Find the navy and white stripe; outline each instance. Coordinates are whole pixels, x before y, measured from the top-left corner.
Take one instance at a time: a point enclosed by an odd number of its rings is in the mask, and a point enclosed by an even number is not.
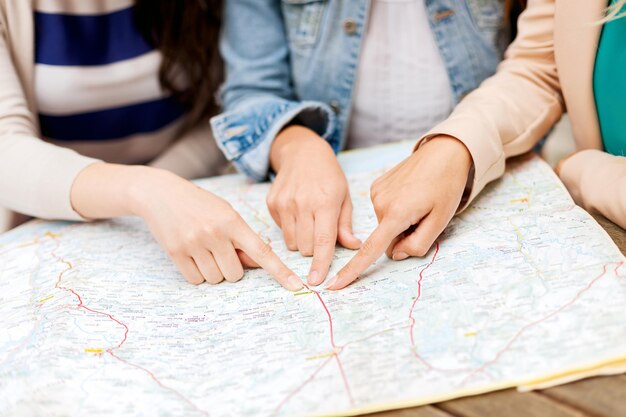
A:
[[[135,25],[132,0],[101,0],[97,1],[73,0],[36,0],[34,16],[35,32],[35,89],[42,135],[48,139],[64,141],[107,141],[139,136],[159,131],[181,118],[184,112],[180,104],[161,90],[158,80],[158,71],[162,57],[141,35]]]

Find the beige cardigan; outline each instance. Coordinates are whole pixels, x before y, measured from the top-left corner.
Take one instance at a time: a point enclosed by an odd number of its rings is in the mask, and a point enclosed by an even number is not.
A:
[[[604,154],[592,85],[594,66],[601,26],[593,23],[601,19],[608,2],[604,0],[530,0],[518,23],[519,34],[508,50],[496,73],[462,101],[448,119],[431,130],[424,138],[439,134],[451,135],[465,143],[474,158],[475,174],[470,199],[476,196],[486,184],[503,175],[506,157],[523,153],[531,149],[559,119],[566,108],[570,116],[574,136],[579,152],[564,163],[560,172],[561,178],[577,203],[590,211],[597,211],[626,229],[626,158]]]
[[[53,145],[40,139],[33,86],[34,66],[34,41],[32,0],[0,0],[0,205],[31,216],[56,219],[81,220],[80,216],[72,209],[70,202],[70,192],[73,181],[83,168],[100,160],[119,162],[122,154],[132,153],[139,163],[148,161],[150,165],[170,170],[186,178],[191,178],[215,175],[225,166],[226,162],[211,136],[209,122],[176,140],[160,144],[140,145],[138,150],[136,144],[125,146],[124,141],[90,147],[84,144],[80,145],[81,152],[88,153],[91,157],[83,156],[71,149]]]

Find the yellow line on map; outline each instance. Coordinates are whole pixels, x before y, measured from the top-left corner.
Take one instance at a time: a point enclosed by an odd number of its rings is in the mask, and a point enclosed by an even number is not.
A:
[[[521,253],[522,248],[521,243],[524,239],[518,227],[512,222],[510,218],[507,218],[508,221],[514,229],[516,234],[518,238],[517,240],[518,246],[518,251],[520,251]]]
[[[519,181],[515,175],[511,174],[512,181],[525,192],[528,194],[527,201],[530,206],[530,201],[532,196],[533,190],[529,187],[523,184]]]
[[[463,335],[467,337],[472,337],[477,335],[477,332],[473,331],[474,332],[468,332]]]
[[[27,242],[21,244],[16,247],[20,248],[23,248],[34,245],[40,242],[37,241],[39,240],[35,240]]]
[[[516,203],[520,202],[522,203],[526,203],[530,200],[529,199],[525,197],[525,198],[512,199],[510,202],[512,203]]]
[[[323,354],[322,354],[309,357],[305,358],[307,360],[312,360],[325,358],[335,356],[336,354],[336,352],[331,352]]]
[[[17,248],[22,248],[34,245],[40,243],[40,238],[37,238],[30,241],[24,242],[17,246]],[[61,237],[61,234],[57,234],[49,231],[44,234],[44,237],[55,238]]]
[[[530,265],[536,272],[537,276],[542,280],[545,280],[544,275],[542,271],[529,254],[522,250],[522,242],[524,238],[521,232],[517,226],[513,222],[510,217],[506,219],[511,225],[514,229],[517,236],[517,242],[518,250]]]
[[[41,303],[42,303],[53,298],[55,296],[51,295],[49,296],[48,296],[38,301]]]
[[[294,293],[294,296],[306,295],[307,294],[312,294],[312,291],[303,291],[305,292]]]
[[[87,353],[103,353],[103,349],[101,348],[86,348],[83,350]]]

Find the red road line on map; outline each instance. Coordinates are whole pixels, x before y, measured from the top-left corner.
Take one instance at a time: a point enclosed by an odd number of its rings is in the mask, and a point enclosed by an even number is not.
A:
[[[93,313],[106,316],[106,317],[124,327],[125,331],[122,339],[116,347],[108,349],[107,351],[112,351],[113,349],[117,349],[121,347],[126,341],[129,330],[128,326],[114,317],[110,314],[92,309],[84,305],[82,299],[78,293],[71,289],[67,289],[78,298],[79,302],[78,307],[82,308]]]
[[[409,315],[411,322],[409,327],[410,331],[410,337],[414,355],[426,366],[430,369],[441,370],[433,367],[433,366],[422,358],[416,351],[413,335],[413,329],[415,320],[412,315],[417,302],[421,296],[421,284],[424,272],[434,263],[439,250],[439,244],[437,243],[435,252],[430,263],[420,271],[418,283],[418,293],[411,307]],[[292,397],[298,393],[315,378],[320,371],[332,360],[332,356],[326,360],[299,386],[295,389],[278,405],[273,414],[276,415],[280,410]],[[331,314],[317,291],[313,290],[305,284],[306,288],[317,296],[323,307],[328,317],[330,331],[331,345],[336,348],[333,331]],[[577,300],[583,292],[587,290],[592,286],[594,282],[601,278],[606,273],[606,266],[605,264],[603,274],[597,277],[584,289],[580,291],[572,301],[552,314],[553,315],[559,312]],[[486,372],[485,368],[490,364],[484,364],[480,368],[476,369],[442,370],[443,371],[457,372],[462,371],[473,371],[468,378],[477,373]],[[386,332],[386,330],[356,341],[350,342],[343,346],[344,347],[350,344],[366,340],[375,336]],[[347,381],[338,357],[338,353],[335,353],[335,357],[345,382]],[[621,276],[617,274],[617,270],[625,263],[621,261],[614,271],[617,276],[626,278],[626,276]],[[517,338],[526,329],[524,328],[518,332]],[[515,340],[514,338],[509,344],[509,347]],[[548,319],[550,315],[542,320]]]
[[[318,291],[312,289],[306,284],[303,285],[314,294],[320,302],[326,313],[328,319],[329,327],[329,332],[331,345],[333,349],[333,356],[335,357],[342,379],[345,388],[351,404],[354,404],[354,400],[351,391],[347,378],[340,360],[339,355],[341,353],[342,347],[338,347],[335,343],[332,316],[330,312]]]
[[[288,395],[279,405],[274,412],[274,415],[285,405],[292,396],[299,392],[302,388],[313,380],[316,375],[320,372],[322,368],[326,366],[329,361],[335,356],[337,355],[333,355],[324,361],[320,367],[316,369],[314,373],[297,388]],[[343,345],[342,349],[350,345],[362,342],[391,331],[388,329],[370,335],[366,337],[349,342]],[[406,327],[404,326],[394,329],[392,328],[391,330],[395,330],[400,329]]]
[[[276,415],[285,404],[295,395],[299,392],[316,377],[317,374],[332,360],[332,356],[324,361],[310,376],[297,387],[286,397],[281,402],[276,408],[272,414],[272,415]]]
[[[544,317],[528,324],[522,327],[502,349],[498,351],[494,358],[488,361],[472,372],[463,380],[461,384],[465,384],[469,379],[477,373],[483,371],[488,367],[492,365],[500,359],[500,358],[526,330],[532,327],[548,320],[572,305],[601,278],[606,275],[608,263],[603,266],[603,272],[592,280],[587,286],[582,289],[568,302],[556,310]],[[620,262],[615,271],[621,266],[623,262]]]
[[[337,347],[334,340],[334,336],[332,316],[331,316],[330,312],[325,303],[322,299],[318,291],[316,291],[312,289],[306,284],[304,284],[305,287],[314,294],[320,302],[327,316],[329,325],[329,330],[331,346],[335,349]]]
[[[77,308],[81,308],[93,313],[106,316],[111,320],[124,327],[125,331],[122,339],[118,345],[114,347],[105,349],[113,358],[119,361],[146,373],[161,387],[171,392],[177,396],[199,412],[206,416],[210,416],[207,411],[201,409],[178,391],[163,384],[152,372],[145,368],[120,357],[115,354],[114,350],[120,348],[126,342],[129,330],[128,326],[108,313],[92,309],[84,305],[81,296],[71,288],[61,286],[60,283],[65,273],[73,269],[71,262],[67,261],[56,254],[56,250],[60,247],[60,243],[57,237],[53,237],[56,244],[55,248],[51,253],[58,261],[67,265],[67,268],[60,272],[54,287],[63,290],[72,294],[78,299],[78,303]]]
[[[119,361],[144,372],[148,374],[152,380],[153,380],[161,387],[171,392],[177,396],[197,411],[201,413],[206,416],[210,416],[208,412],[200,408],[190,400],[178,391],[168,386],[163,384],[151,371],[141,366],[128,361],[116,355],[113,351],[113,349],[107,349],[107,352],[113,357]]]
[[[54,287],[63,290],[72,294],[78,299],[78,303],[77,308],[82,308],[86,310],[99,315],[103,315],[125,328],[123,339],[120,342],[116,347],[107,349],[107,352],[111,353],[112,350],[119,348],[126,342],[129,330],[128,326],[111,315],[105,312],[98,311],[88,307],[83,303],[82,297],[71,288],[63,287],[60,284],[62,278],[65,273],[73,269],[73,265],[68,261],[58,256],[56,252],[59,246],[59,241],[55,238],[55,242],[57,246],[53,252],[52,250],[52,254],[58,261],[67,265],[67,268],[60,273]]]
[[[413,312],[415,308],[417,302],[421,296],[421,283],[423,279],[423,275],[426,270],[433,264],[438,254],[440,246],[437,241],[435,251],[432,257],[430,262],[421,270],[419,274],[419,278],[417,284],[417,294],[411,306],[409,313],[409,318],[410,322],[409,331],[411,347],[414,356],[428,368],[433,370],[433,366],[421,357],[417,351],[416,345],[414,339],[413,331],[415,323],[415,320],[413,316]]]
[[[339,353],[336,353],[333,355],[337,363],[342,379],[344,386],[345,389],[350,401],[351,405],[354,405],[354,400],[350,387],[348,383],[347,377],[344,371],[341,361],[339,357]]]
[[[344,348],[335,344],[334,333],[332,316],[330,312],[318,291],[311,288],[306,284],[303,284],[307,289],[316,296],[326,313],[329,325],[329,335],[331,346],[333,349],[332,355],[326,360],[299,386],[290,393],[276,408],[273,415],[276,415],[280,410],[290,399],[304,388],[308,384],[313,381],[315,377],[330,361],[334,357],[336,361],[345,389],[351,404],[354,404],[354,400],[351,391],[346,374],[342,365],[339,355]]]
[[[366,337],[360,339],[354,340],[343,345],[340,350],[342,350],[348,346],[366,341],[379,335],[384,334],[390,331],[401,329],[408,326],[402,326],[400,327],[388,329],[374,333]],[[289,395],[289,397],[283,401],[279,407],[278,407],[276,413],[287,401],[287,400],[297,392],[305,385],[311,381],[307,380],[303,385]],[[323,363],[321,367],[316,370],[310,379],[312,380],[315,375],[332,359],[332,355]],[[338,364],[340,371],[343,375],[345,381],[347,381],[341,362],[338,361]],[[338,360],[338,354],[335,354],[334,357]]]
[[[447,369],[435,367],[427,361],[418,353],[413,334],[413,329],[415,324],[415,320],[413,316],[414,309],[421,296],[421,283],[423,279],[423,274],[435,261],[440,248],[439,243],[437,243],[436,248],[430,263],[425,266],[419,273],[418,288],[417,294],[412,304],[409,314],[409,318],[410,322],[409,329],[411,346],[413,355],[424,365],[430,370],[441,372],[451,372],[455,373],[462,372],[471,372],[476,370],[472,368]]]
[[[315,375],[334,357],[336,361],[345,389],[351,404],[354,404],[354,400],[351,391],[346,375],[339,356],[342,348],[337,346],[335,342],[332,316],[330,312],[318,291],[311,289],[308,285],[304,284],[305,287],[314,294],[320,302],[328,318],[330,342],[333,349],[333,355],[327,360],[299,387],[291,393],[280,403],[275,412],[276,414],[284,405],[289,399],[314,379]],[[263,219],[258,210],[248,202],[244,200],[241,200],[253,213],[256,219],[264,225],[268,233],[267,239],[271,244],[271,240],[269,237],[269,230],[271,229],[271,225]]]

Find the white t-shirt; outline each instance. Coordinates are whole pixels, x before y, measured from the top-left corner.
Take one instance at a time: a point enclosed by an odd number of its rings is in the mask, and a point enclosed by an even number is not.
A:
[[[348,131],[347,148],[356,148],[405,139],[418,138],[449,115],[454,105],[453,95],[446,69],[429,24],[424,0],[373,0],[368,25],[364,36],[353,100],[352,112]]]

